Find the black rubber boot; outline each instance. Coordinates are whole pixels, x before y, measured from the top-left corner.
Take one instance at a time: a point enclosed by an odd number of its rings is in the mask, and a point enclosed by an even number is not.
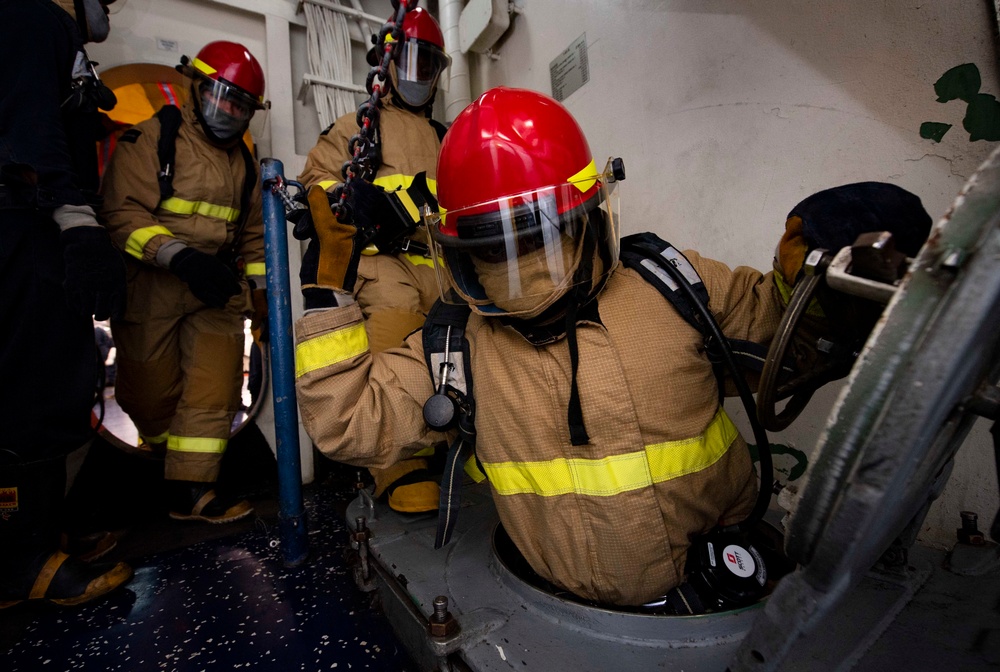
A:
[[[169,504],[169,515],[172,519],[205,522],[216,524],[229,523],[243,518],[253,512],[252,505],[246,500],[240,500],[219,495],[214,488],[215,484],[210,482],[174,481],[166,481]]]
[[[124,562],[112,563],[88,563],[57,550],[49,554],[42,554],[30,559],[21,558],[21,565],[7,566],[0,577],[0,610],[27,600],[49,602],[63,606],[73,606],[85,603],[107,594],[130,580],[133,575],[131,567]]]
[[[65,484],[65,457],[56,457],[27,464],[16,462],[3,464],[0,470],[0,492],[3,498],[0,520],[0,610],[27,600],[45,601],[66,606],[78,605],[104,595],[127,582],[132,576],[132,569],[124,563],[86,563],[59,550],[60,540],[60,515]]]
[[[84,562],[92,562],[105,556],[117,546],[118,537],[113,533],[108,531],[98,531],[86,534],[74,534],[64,533],[61,538],[60,550]]]

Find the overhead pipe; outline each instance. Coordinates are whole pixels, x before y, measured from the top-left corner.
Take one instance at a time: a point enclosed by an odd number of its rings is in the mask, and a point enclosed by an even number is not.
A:
[[[268,315],[272,395],[274,410],[279,489],[279,527],[284,565],[294,568],[304,561],[308,553],[306,522],[301,485],[301,465],[298,428],[298,415],[295,391],[295,368],[291,313],[287,226],[283,196],[287,199],[282,161],[267,157],[261,162]]]
[[[463,6],[463,0],[441,0],[439,10],[440,22],[444,36],[446,54],[450,55],[451,61],[448,75],[449,79],[448,89],[445,93],[445,121],[451,123],[471,102],[471,83],[467,56],[461,51],[459,35],[459,22]]]

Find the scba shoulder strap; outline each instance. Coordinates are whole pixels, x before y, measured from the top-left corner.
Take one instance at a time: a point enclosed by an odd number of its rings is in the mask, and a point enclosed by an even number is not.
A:
[[[160,122],[160,132],[157,144],[157,151],[160,167],[158,178],[161,201],[173,197],[174,191],[172,184],[175,170],[175,149],[176,141],[182,121],[181,113],[178,107],[171,105],[164,105],[157,111],[156,115]]]
[[[630,235],[622,238],[620,257],[623,265],[636,271],[660,292],[685,320],[701,333],[705,342],[706,352],[719,380],[720,395],[723,391],[722,381],[725,373],[721,345],[716,343],[711,331],[701,314],[692,304],[688,294],[682,289],[665,268],[668,263],[686,279],[700,302],[705,306],[709,306],[709,296],[707,288],[697,271],[686,257],[672,245],[650,232]],[[736,339],[726,339],[741,367],[757,372],[761,371],[768,349],[757,343]]]

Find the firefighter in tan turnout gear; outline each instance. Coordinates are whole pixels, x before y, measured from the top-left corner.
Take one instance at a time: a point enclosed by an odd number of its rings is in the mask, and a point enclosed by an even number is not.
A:
[[[381,163],[371,182],[387,191],[404,193],[421,172],[430,191],[434,194],[437,157],[445,128],[430,118],[439,77],[449,61],[439,25],[426,9],[416,8],[406,14],[402,27],[403,38],[390,65],[389,91],[381,108],[377,140]],[[371,350],[375,352],[400,345],[408,334],[422,325],[426,314],[439,295],[424,231],[421,226],[418,232],[385,250],[372,245],[364,252],[359,265],[355,296],[364,316]],[[414,513],[435,510],[439,500],[439,488],[424,457],[414,457],[372,471],[376,485],[376,496],[387,493],[390,506],[398,511]],[[349,142],[359,129],[354,112],[340,118],[321,134],[317,144],[310,152],[300,180],[307,188],[317,185],[329,191],[343,180],[341,168],[351,157]],[[371,49],[368,60],[375,66],[382,50]],[[415,207],[411,216],[419,219]]]
[[[755,506],[758,486],[745,441],[720,404],[718,385],[702,334],[639,272],[620,263],[614,170],[599,169],[582,131],[567,110],[549,97],[530,91],[499,88],[484,93],[456,118],[442,145],[437,174],[441,218],[429,226],[441,266],[442,295],[472,308],[465,329],[469,361],[463,366],[474,382],[476,453],[487,475],[500,520],[524,557],[542,578],[583,598],[611,605],[642,605],[660,598],[685,580],[686,555],[695,537],[745,520]],[[316,224],[320,263],[311,267],[315,287],[328,287],[326,296],[304,293],[309,310],[296,326],[297,393],[303,420],[315,444],[330,458],[359,465],[386,467],[441,438],[425,421],[425,404],[435,393],[421,332],[406,337],[406,347],[373,354],[367,344],[360,307],[338,289],[350,270],[352,228],[331,218]],[[765,345],[771,340],[785,305],[773,274],[726,266],[688,250],[684,255],[707,288],[708,307],[727,338]],[[794,286],[810,236],[801,226],[786,237],[781,248],[788,286]],[[438,324],[429,317],[424,331]]]
[[[125,318],[111,322],[118,353],[117,400],[138,428],[142,441],[154,452],[164,454],[170,517],[219,523],[243,518],[253,510],[247,501],[229,501],[213,489],[241,396],[245,315],[266,323],[265,276],[260,182],[255,161],[243,139],[252,115],[265,108],[263,69],[246,48],[230,41],[207,44],[194,59],[183,58],[179,70],[190,78],[190,100],[179,110],[168,108],[123,134],[104,178],[103,220],[128,260],[129,304]]]

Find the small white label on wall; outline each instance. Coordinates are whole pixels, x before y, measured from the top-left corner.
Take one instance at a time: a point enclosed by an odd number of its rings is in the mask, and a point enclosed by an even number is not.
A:
[[[177,40],[174,40],[162,38],[156,38],[157,48],[160,50],[172,52],[179,52],[179,44]]]
[[[552,92],[553,97],[558,101],[563,101],[589,81],[589,65],[586,41],[585,32],[549,64]]]

